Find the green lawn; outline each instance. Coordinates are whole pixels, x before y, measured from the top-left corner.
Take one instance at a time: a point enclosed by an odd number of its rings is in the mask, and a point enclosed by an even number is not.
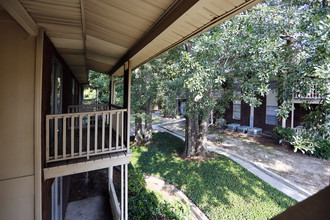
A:
[[[144,173],[154,175],[170,182],[182,190],[189,197],[207,214],[210,219],[268,219],[280,213],[292,205],[296,204],[296,201],[285,195],[249,172],[233,161],[226,157],[219,155],[214,159],[201,162],[186,161],[174,155],[180,154],[183,150],[184,142],[180,139],[167,133],[157,133],[153,135],[154,144],[147,146],[138,146],[132,147],[133,156],[131,158],[131,162],[134,167]]]

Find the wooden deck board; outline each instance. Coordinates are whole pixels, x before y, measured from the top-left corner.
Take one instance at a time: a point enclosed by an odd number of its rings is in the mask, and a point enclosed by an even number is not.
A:
[[[44,168],[44,180],[57,177],[70,175],[78,173],[86,172],[110,167],[111,166],[116,166],[124,164],[129,164],[130,160],[131,153],[121,152],[115,153],[109,153],[109,154],[93,156],[88,160],[85,158],[81,158],[73,160],[63,161],[57,162],[52,164],[52,167]]]

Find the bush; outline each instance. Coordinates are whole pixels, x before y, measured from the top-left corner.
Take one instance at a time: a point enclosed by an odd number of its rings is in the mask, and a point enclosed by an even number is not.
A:
[[[319,137],[319,138],[316,139],[316,144],[314,152],[314,154],[307,153],[310,155],[312,155],[319,158],[324,159],[329,159],[330,157],[330,140],[324,139]]]
[[[330,140],[328,140],[317,135],[313,136],[308,131],[304,130],[302,132],[298,134],[298,133],[293,136],[293,140],[291,143],[294,147],[294,151],[300,150],[302,153],[306,153],[308,155],[323,159],[329,159],[330,157]]]
[[[295,134],[295,131],[291,128],[283,128],[279,126],[276,126],[274,129],[275,134],[276,134],[278,142],[280,140],[292,141]]]
[[[129,169],[128,194],[129,219],[165,219],[190,219],[190,208],[188,207],[179,200],[172,202],[166,201],[164,197],[160,193],[156,193],[146,188],[146,183],[144,177],[142,173],[138,172],[130,165]]]

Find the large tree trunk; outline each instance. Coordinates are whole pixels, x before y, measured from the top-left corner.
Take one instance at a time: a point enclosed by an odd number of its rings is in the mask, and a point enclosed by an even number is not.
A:
[[[143,137],[142,122],[142,118],[139,116],[135,116],[135,142],[141,143],[143,141]]]
[[[146,107],[145,111],[146,115],[145,122],[145,130],[144,141],[147,142],[151,141],[152,139],[152,105],[151,100],[148,100],[145,106]]]
[[[197,156],[204,156],[207,152],[205,144],[206,144],[207,134],[207,120],[199,120],[194,117],[186,117],[186,121],[185,140],[185,145],[184,154],[186,157]]]
[[[198,125],[199,129],[198,128],[198,133],[197,137],[198,137],[196,145],[196,155],[200,156],[204,156],[205,155],[207,150],[206,149],[207,136],[208,122],[208,116],[206,116],[198,121]]]

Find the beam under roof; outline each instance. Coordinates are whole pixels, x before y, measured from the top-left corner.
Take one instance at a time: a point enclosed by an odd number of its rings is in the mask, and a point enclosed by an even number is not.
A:
[[[155,24],[151,27],[147,33],[142,36],[134,45],[131,49],[126,52],[125,54],[109,72],[109,76],[110,75],[114,74],[117,70],[123,66],[126,61],[127,61],[135,55],[143,48],[147,45],[159,35],[167,28],[172,24],[187,11],[192,7],[199,1],[197,0],[180,0],[175,3],[172,6]]]
[[[0,4],[16,21],[32,36],[36,36],[38,33],[38,28],[36,24],[29,14],[28,14],[24,8],[18,0],[9,0],[11,1],[5,0],[0,0]]]

